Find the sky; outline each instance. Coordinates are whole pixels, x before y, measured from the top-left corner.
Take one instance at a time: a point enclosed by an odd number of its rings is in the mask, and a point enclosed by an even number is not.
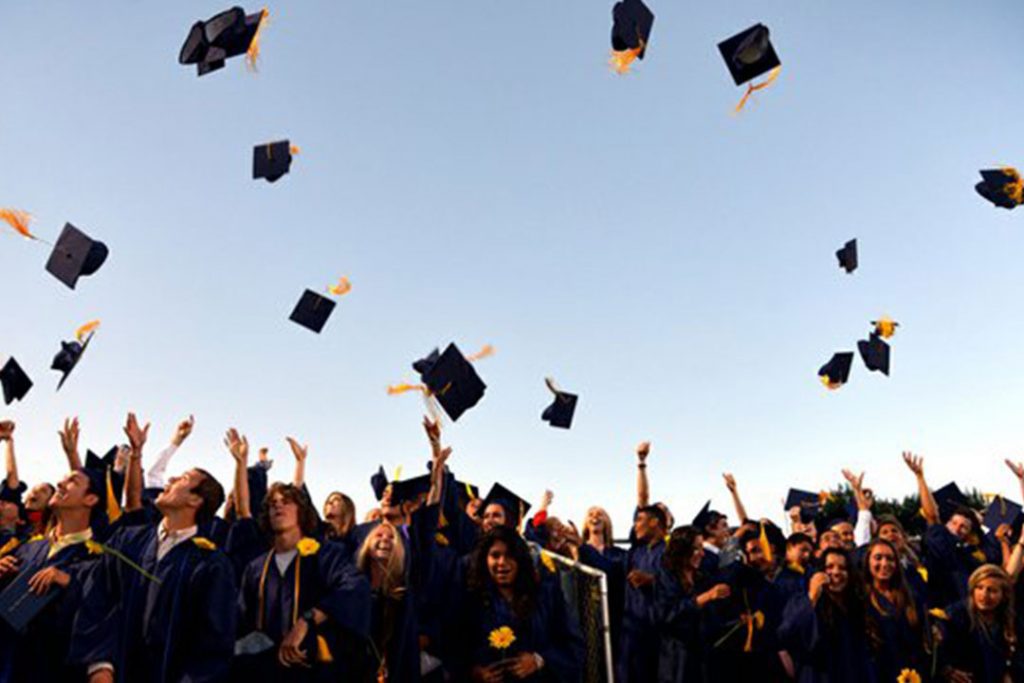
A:
[[[687,522],[708,498],[735,519],[720,474],[734,472],[751,516],[779,518],[788,486],[817,490],[837,484],[842,467],[862,470],[878,496],[902,496],[915,488],[900,451],[922,453],[929,481],[1020,495],[1002,458],[1022,459],[1023,214],[992,207],[973,190],[979,168],[1024,164],[1024,91],[1013,86],[1024,8],[1019,2],[746,0],[694,3],[648,1],[657,16],[645,59],[622,77],[608,69],[611,1],[507,2],[390,0],[368,3],[304,0],[272,3],[257,74],[237,59],[202,79],[176,59],[191,24],[227,8],[204,0],[157,2],[42,0],[0,5],[0,205],[32,211],[36,235],[52,241],[69,221],[111,248],[108,262],[71,292],[43,270],[49,248],[0,230],[0,359],[13,354],[36,383],[24,401],[0,409],[0,418],[14,419],[22,479],[55,481],[65,468],[56,431],[65,416],[80,416],[83,452],[119,444],[127,410],[152,423],[149,458],[167,442],[178,419],[195,414],[195,433],[171,463],[171,473],[201,465],[228,483],[233,463],[221,440],[230,425],[272,451],[271,478],[291,479],[287,435],[309,444],[308,483],[318,505],[332,489],[352,494],[361,518],[373,501],[368,479],[378,466],[418,475],[429,455],[418,397],[386,395],[388,384],[416,379],[411,362],[453,341],[468,353],[489,342],[497,353],[476,366],[488,387],[483,401],[444,431],[458,478],[488,487],[496,480],[535,502],[547,487],[556,493],[552,513],[580,520],[588,505],[604,505],[623,536],[635,502],[635,444],[649,438],[651,493]],[[783,65],[780,78],[733,117],[739,96],[715,44],[759,21],[767,25]],[[881,314],[899,320],[888,379],[856,362],[848,386],[829,393],[816,373],[835,351],[853,350]],[[305,287],[321,291],[345,274],[353,284],[320,336],[287,321]],[[290,174],[273,185],[251,179],[252,146],[286,137],[301,148]],[[86,356],[58,394],[50,359],[81,323],[103,320]],[[550,398],[543,377],[580,396],[572,430],[552,429],[539,418]],[[856,236],[861,267],[851,276],[839,269],[833,252]]]

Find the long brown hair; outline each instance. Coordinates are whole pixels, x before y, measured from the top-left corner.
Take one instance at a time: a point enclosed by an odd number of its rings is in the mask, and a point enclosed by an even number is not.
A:
[[[697,547],[697,540],[702,537],[701,531],[693,526],[682,526],[673,530],[664,551],[662,560],[664,568],[668,570],[671,575],[678,579],[687,592],[691,591],[695,583],[696,570],[692,566],[691,561]]]
[[[315,509],[302,489],[290,483],[274,482],[268,490],[260,513],[259,524],[262,531],[268,535],[274,535],[270,523],[270,503],[274,495],[278,494],[287,502],[295,504],[298,509],[298,523],[303,536],[313,536],[316,532],[318,523]]]
[[[887,617],[902,613],[911,627],[917,632],[921,623],[917,608],[907,584],[900,560],[899,553],[893,544],[883,539],[874,539],[868,546],[863,558],[862,573],[864,582],[863,591],[870,605],[880,615]],[[878,546],[884,546],[892,552],[895,568],[890,584],[891,598],[882,595],[876,587],[870,571],[870,560],[872,552]],[[866,630],[872,647],[876,649],[882,645],[882,636],[880,627],[871,609],[865,612]],[[881,597],[888,599],[893,605],[893,614],[883,606]]]
[[[988,579],[994,579],[1001,585],[1003,599],[996,611],[996,622],[1002,629],[1006,645],[1012,647],[1016,644],[1015,619],[1015,613],[1013,599],[1013,587],[1010,577],[1003,568],[993,564],[985,564],[974,571],[969,578],[968,587],[967,612],[972,630],[981,630],[986,638],[991,638],[988,628],[975,607],[973,595],[974,591],[981,582]]]

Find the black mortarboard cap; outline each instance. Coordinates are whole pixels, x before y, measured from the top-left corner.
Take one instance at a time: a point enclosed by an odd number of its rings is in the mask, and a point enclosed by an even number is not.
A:
[[[871,333],[868,340],[862,340],[858,341],[858,351],[867,369],[871,371],[879,371],[888,377],[889,373],[890,349],[889,344],[882,339],[881,336],[875,333]]]
[[[795,489],[790,488],[788,492],[786,500],[784,504],[784,509],[788,511],[795,507],[800,507],[800,518],[803,523],[808,523],[814,520],[820,510],[820,497],[818,493]]]
[[[414,369],[420,372],[422,381],[428,388],[441,406],[452,420],[456,421],[464,412],[477,404],[484,394],[486,386],[475,371],[473,364],[467,361],[453,342],[433,361],[429,362],[433,355],[414,364]]]
[[[75,289],[79,277],[92,275],[102,266],[108,255],[108,250],[105,244],[94,240],[71,224],[66,223],[52,250],[46,265],[46,270],[71,289]]]
[[[305,290],[290,316],[290,320],[319,334],[335,308],[336,302],[311,290]]]
[[[392,486],[391,501],[394,506],[408,501],[414,501],[418,496],[428,494],[431,486],[431,475],[429,474],[393,482]]]
[[[1015,532],[1020,533],[1018,528],[1023,507],[1019,504],[1005,498],[998,494],[991,502],[984,513],[983,522],[986,527],[993,532],[999,528],[1002,524],[1007,524],[1014,528]]]
[[[274,182],[289,172],[292,159],[291,146],[289,140],[284,140],[255,146],[253,152],[253,179],[263,178],[270,182]]]
[[[548,379],[546,383],[554,394],[553,402],[542,412],[542,420],[546,421],[553,427],[568,429],[571,427],[578,398],[577,395],[557,390],[552,380]]]
[[[838,388],[848,381],[853,359],[853,352],[836,352],[828,362],[820,368],[818,374],[824,382],[826,377],[829,388]]]
[[[51,365],[51,369],[62,373],[62,377],[58,384],[57,388],[58,392],[67,379],[72,370],[76,367],[94,335],[90,333],[83,344],[75,340],[68,342],[61,342],[61,349],[54,357]]]
[[[1007,209],[1013,209],[1021,203],[1011,195],[1011,191],[1007,187],[1018,182],[1018,178],[1009,172],[1001,169],[980,170],[983,181],[976,184],[975,189],[979,194],[994,205]]]
[[[841,249],[836,252],[836,256],[839,262],[839,266],[845,270],[849,274],[856,270],[858,266],[857,239],[852,239],[845,244]]]
[[[199,77],[224,67],[226,59],[246,54],[256,34],[263,14],[259,12],[247,16],[242,8],[237,6],[218,14],[206,21],[199,21],[192,26],[179,54],[179,63],[184,65],[196,64]]]
[[[16,400],[21,401],[34,384],[13,357],[11,356],[0,371],[0,384],[2,388],[5,405],[9,405]]]
[[[941,519],[946,522],[958,507],[970,508],[968,499],[961,491],[955,482],[951,482],[934,491],[933,496],[938,507]]]
[[[639,49],[638,58],[643,60],[655,17],[652,11],[640,0],[622,0],[613,6],[613,26],[611,36],[612,49],[619,52],[629,49]]]
[[[770,41],[769,29],[762,24],[757,24],[720,43],[718,48],[736,84],[741,85],[781,65],[781,63]]]
[[[377,473],[371,476],[370,482],[376,498],[378,501],[381,500],[388,485],[388,479],[382,466],[380,466]]]
[[[692,521],[692,525],[698,529],[703,531],[711,519],[711,511],[710,507],[711,503],[709,499],[697,514]]]
[[[521,521],[529,511],[531,506],[528,502],[499,483],[495,483],[484,500],[481,506],[481,515],[487,506],[493,503],[500,504],[506,511],[510,518],[510,526],[513,528],[518,528]]]

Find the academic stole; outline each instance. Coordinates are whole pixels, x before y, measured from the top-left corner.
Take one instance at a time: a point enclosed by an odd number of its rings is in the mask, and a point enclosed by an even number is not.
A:
[[[270,567],[274,557],[273,551],[269,551],[261,572],[258,590],[258,609],[257,630],[263,632],[265,623],[265,586]],[[298,619],[301,590],[301,579],[302,553],[295,553],[295,570],[292,613],[289,627],[294,627]],[[321,635],[316,635],[317,649],[317,661],[324,663],[329,663],[333,661],[333,657],[325,638]],[[315,629],[316,624],[310,624],[310,629]]]

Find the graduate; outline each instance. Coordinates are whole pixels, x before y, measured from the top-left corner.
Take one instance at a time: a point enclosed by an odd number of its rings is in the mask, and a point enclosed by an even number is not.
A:
[[[323,514],[324,522],[322,532],[324,539],[336,543],[347,544],[351,541],[350,535],[355,526],[356,514],[355,504],[349,496],[339,491],[333,491],[327,497],[323,506]]]
[[[10,518],[6,523],[0,522],[0,527],[13,528],[24,539],[44,533],[49,523],[49,511],[47,504],[57,490],[52,485],[44,482],[30,488],[19,478],[15,453],[15,422],[8,420],[0,421],[0,444],[4,444],[5,456],[5,477],[0,485],[0,509],[5,504],[13,505],[14,509],[7,509],[7,514],[12,519],[17,509],[17,516],[12,525]],[[0,549],[6,544],[0,531]],[[0,521],[4,515],[4,511],[0,510]],[[22,495],[27,492],[22,505]]]
[[[31,620],[23,633],[16,633],[0,620],[0,681],[32,681],[59,683],[70,680],[85,680],[85,667],[69,664],[68,657],[74,621],[81,602],[83,586],[99,557],[89,546],[94,536],[89,522],[92,515],[102,513],[107,498],[104,472],[77,470],[65,475],[48,504],[55,522],[45,537],[41,536],[22,544],[15,552],[0,559],[0,600],[6,598],[5,590],[27,592],[38,599],[51,600]],[[12,585],[17,577],[27,577],[27,585]]]
[[[581,534],[582,543],[578,550],[578,558],[581,563],[604,572],[607,578],[609,615],[612,643],[618,643],[621,635],[626,585],[626,573],[627,551],[614,545],[614,536],[611,518],[603,507],[594,506],[588,509],[583,524]]]
[[[650,452],[650,442],[642,442],[637,447],[638,497],[626,567],[626,587],[625,606],[617,667],[619,683],[643,683],[654,680],[657,675],[659,648],[656,628],[652,618],[655,578],[662,561],[668,524],[664,509],[649,503],[649,491],[646,470],[646,460]]]
[[[369,583],[356,570],[343,546],[318,542],[313,536],[317,529],[316,513],[306,495],[293,484],[275,483],[270,487],[260,520],[260,528],[272,538],[272,548],[251,562],[243,574],[238,597],[240,638],[249,640],[246,645],[236,646],[234,680],[256,683],[260,681],[313,681],[350,675],[351,653],[362,650],[369,632],[370,612]],[[249,513],[243,490],[239,496],[240,516]]]
[[[872,668],[877,681],[893,681],[905,670],[913,670],[923,677],[929,673],[930,665],[926,652],[925,608],[923,601],[911,591],[904,577],[895,547],[885,540],[877,539],[868,545],[862,570],[865,600],[865,624],[871,656]]]
[[[683,526],[672,531],[663,559],[663,567],[659,569],[654,598],[654,620],[659,631],[659,659],[657,680],[661,683],[684,683],[705,681],[707,648],[702,627],[702,611],[711,602],[728,598],[732,590],[726,583],[713,583],[714,577],[701,576],[702,560],[705,554],[703,535],[695,526]]]
[[[235,582],[231,562],[210,540],[199,535],[199,527],[208,525],[225,499],[221,484],[205,470],[194,468],[169,481],[154,503],[161,516],[159,523],[119,528],[111,537],[100,562],[87,582],[71,648],[71,662],[87,667],[90,683],[122,682],[221,681],[227,677],[234,646],[237,619]],[[142,508],[142,452],[150,425],[141,428],[134,414],[130,412],[125,430],[131,449],[128,469],[126,515]]]
[[[795,669],[795,679],[800,683],[861,683],[872,680],[868,662],[868,644],[865,632],[864,604],[859,596],[852,561],[842,549],[830,548],[823,553],[822,562],[823,570],[811,578],[808,593],[796,596],[787,604],[778,633],[779,641],[792,658]]]
[[[974,571],[969,578],[967,597],[939,613],[938,625],[939,635],[938,651],[940,672],[947,680],[977,683],[1001,683],[1024,680],[1024,658],[1018,640],[1018,624],[1015,620],[1010,577],[1000,566],[986,564]]]
[[[809,581],[812,571],[811,563],[813,550],[813,543],[810,537],[805,534],[798,532],[790,535],[786,540],[785,553],[785,563],[779,570],[774,579],[774,583],[782,595],[782,599],[786,601],[798,594],[806,593],[809,587]]]
[[[539,580],[526,542],[512,529],[499,524],[481,538],[474,552],[467,583],[468,594],[461,608],[461,640],[457,680],[470,680],[497,683],[507,680],[575,682],[581,681],[582,641],[568,614],[563,597],[557,585]]]

